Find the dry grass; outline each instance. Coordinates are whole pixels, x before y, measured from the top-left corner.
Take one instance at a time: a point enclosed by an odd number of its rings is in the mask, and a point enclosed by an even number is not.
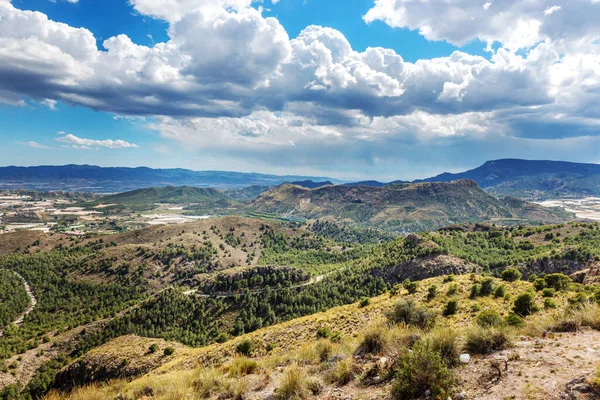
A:
[[[410,348],[417,342],[441,354],[446,363],[453,364],[464,341],[477,352],[489,352],[505,347],[514,333],[537,337],[559,320],[568,304],[564,294],[558,292],[555,298],[558,306],[557,310],[544,310],[526,319],[527,325],[522,328],[473,327],[473,321],[478,313],[471,310],[473,304],[478,304],[482,310],[495,310],[504,318],[512,306],[512,301],[491,296],[468,300],[469,289],[473,282],[466,276],[457,276],[453,282],[443,282],[443,277],[427,279],[414,295],[401,294],[421,305],[427,295],[427,287],[435,283],[439,288],[439,295],[427,304],[428,308],[440,314],[450,297],[460,301],[459,313],[449,317],[438,317],[436,326],[427,332],[403,324],[389,325],[383,314],[397,303],[398,296],[387,294],[373,298],[368,306],[359,309],[355,304],[340,307],[259,330],[228,341],[198,349],[180,348],[171,359],[148,375],[135,379],[131,382],[115,381],[106,386],[94,386],[78,389],[68,398],[52,393],[50,400],[112,398],[120,394],[133,396],[148,387],[152,389],[154,399],[199,398],[210,398],[222,395],[231,398],[256,391],[256,382],[269,382],[269,390],[276,390],[281,399],[299,399],[309,397],[317,392],[325,392],[324,385],[338,386],[354,382],[361,373],[351,355],[357,350],[367,358],[384,356],[392,360],[404,353],[403,349]],[[587,305],[569,312],[568,317],[580,321],[582,326],[597,326],[600,321],[600,306]],[[505,283],[506,292],[513,299],[531,288],[530,282]],[[245,340],[251,340],[255,345],[254,357],[250,359],[236,355],[235,346]],[[317,330],[324,327],[341,333],[341,340],[335,343],[328,339],[317,339]],[[111,342],[96,351],[114,352],[118,347]],[[455,284],[459,289],[453,297],[445,295],[449,286]],[[146,349],[150,339],[139,338],[139,349]],[[334,356],[342,359],[331,364],[322,363]],[[536,293],[536,301],[543,301],[540,293]],[[272,345],[275,349],[267,353],[267,345]]]

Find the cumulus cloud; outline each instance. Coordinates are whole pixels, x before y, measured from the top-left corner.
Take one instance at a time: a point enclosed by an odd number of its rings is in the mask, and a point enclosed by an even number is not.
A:
[[[408,62],[393,50],[375,47],[357,52],[339,30],[311,25],[291,40],[277,19],[265,17],[246,0],[130,0],[137,13],[169,22],[168,41],[147,46],[137,44],[124,34],[106,39],[99,49],[91,31],[52,21],[41,13],[18,9],[7,0],[0,0],[0,102],[23,106],[28,98],[53,108],[57,101],[113,113],[121,117],[142,117],[164,137],[191,148],[284,163],[326,163],[336,158],[358,157],[366,163],[376,163],[381,157],[402,157],[395,146],[482,140],[494,137],[515,140],[567,139],[597,135],[600,116],[600,62],[599,25],[592,19],[600,4],[582,0],[564,4],[543,0],[533,2],[459,0],[451,2],[432,1],[378,0],[364,18],[368,23],[380,19],[392,26],[419,30],[429,40],[445,40],[458,45],[477,39],[487,42],[493,50],[488,58],[457,51],[446,57]],[[81,147],[131,147],[136,145],[121,141],[96,141],[65,134],[56,140]]]
[[[489,1],[482,6],[480,0],[428,1],[396,0],[375,0],[375,4],[362,18],[368,23],[380,20],[393,27],[416,30],[429,40],[444,40],[460,46],[476,39],[492,44],[496,42],[511,50],[530,47],[549,38],[554,41],[573,40],[588,36],[599,36],[600,27],[597,23],[597,17],[600,13],[600,4],[595,0],[574,0],[560,6],[555,0],[537,0],[533,1],[507,0]]]
[[[56,141],[63,143],[71,147],[79,149],[90,149],[94,147],[102,147],[112,149],[135,148],[140,148],[137,144],[132,143],[119,139],[114,140],[108,139],[102,140],[98,140],[83,138],[78,137],[72,134],[68,134],[63,131],[59,132],[60,137],[55,138]]]

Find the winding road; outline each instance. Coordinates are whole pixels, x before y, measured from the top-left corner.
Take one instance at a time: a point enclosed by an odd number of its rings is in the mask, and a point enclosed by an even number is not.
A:
[[[30,299],[30,304],[28,308],[22,313],[13,322],[14,325],[20,325],[23,323],[25,316],[29,314],[35,307],[37,303],[37,300],[34,295],[29,284],[24,277],[15,271],[11,271],[16,275],[22,280],[25,287],[27,293]],[[0,330],[0,337],[4,336],[3,335],[3,331]]]

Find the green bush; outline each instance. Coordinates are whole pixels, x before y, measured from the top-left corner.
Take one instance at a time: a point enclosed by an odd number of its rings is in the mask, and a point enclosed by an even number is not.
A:
[[[425,343],[420,342],[415,345],[411,351],[405,351],[401,356],[398,362],[399,366],[395,373],[395,381],[392,390],[392,399],[404,400],[421,398],[428,390],[433,398],[445,398],[455,382],[453,375],[451,371],[443,360],[441,354],[433,350]]]
[[[450,274],[446,276],[445,276],[443,280],[443,283],[446,283],[451,282],[455,280],[455,276],[454,274]]]
[[[370,298],[366,297],[362,297],[364,298],[361,298],[359,303],[359,307],[365,307],[369,305],[370,303]]]
[[[568,299],[568,302],[571,304],[582,304],[587,302],[588,300],[588,298],[586,294],[582,292],[578,292],[580,293],[577,293],[573,296]]]
[[[158,346],[157,344],[153,344],[149,346],[148,352],[152,354],[153,353],[154,353],[158,350]]]
[[[456,300],[450,300],[446,305],[443,311],[443,315],[446,316],[450,316],[455,314],[458,310],[458,301]]]
[[[572,281],[570,277],[566,275],[559,273],[552,273],[554,274],[549,274],[544,277],[547,287],[551,287],[558,291],[567,289],[569,285]]]
[[[497,298],[501,298],[505,296],[505,289],[504,285],[499,285],[494,292],[494,297]]]
[[[533,283],[534,286],[537,291],[543,290],[547,286],[546,281],[545,279],[541,278],[537,278]]]
[[[475,319],[476,324],[482,327],[498,327],[504,325],[504,320],[497,311],[493,310],[486,310],[479,313]]]
[[[415,294],[418,289],[418,282],[412,282],[408,279],[406,279],[403,283],[403,287],[407,290],[409,294]]]
[[[436,285],[432,285],[428,287],[427,301],[430,301],[434,299],[437,295],[438,291],[438,287]]]
[[[553,288],[544,288],[542,292],[542,296],[547,298],[550,297],[554,297],[555,293],[555,289]]]
[[[503,280],[509,282],[513,282],[521,279],[522,275],[520,271],[515,268],[510,267],[512,268],[507,268],[506,270],[502,271],[501,276]]]
[[[165,356],[169,356],[173,354],[174,354],[175,350],[173,347],[166,347],[163,352]]]
[[[514,313],[509,313],[506,318],[506,323],[511,326],[518,327],[520,327],[524,325],[524,319],[518,315]]]
[[[523,317],[527,316],[536,312],[540,310],[536,305],[534,301],[534,296],[530,293],[525,293],[519,296],[518,296],[514,303],[513,312]]]
[[[236,352],[242,355],[246,356],[250,356],[254,347],[254,345],[252,341],[248,340],[245,340],[236,345]]]
[[[404,323],[422,328],[428,328],[434,324],[436,316],[435,312],[416,306],[412,300],[400,300],[392,309],[386,313],[386,316],[391,323]]]
[[[545,300],[544,298],[544,308],[547,309],[551,309],[556,308],[556,304],[554,300],[550,298],[546,298]]]
[[[317,329],[316,336],[318,338],[330,338],[332,334],[332,332],[330,328],[328,327],[321,327]]]
[[[482,280],[481,285],[479,292],[480,297],[481,296],[489,296],[493,291],[493,279],[491,278],[486,278]]]
[[[479,284],[473,284],[471,288],[470,294],[469,298],[474,299],[480,295],[481,287]]]
[[[452,296],[456,294],[458,289],[458,288],[457,284],[451,284],[447,292],[448,297],[449,296]]]

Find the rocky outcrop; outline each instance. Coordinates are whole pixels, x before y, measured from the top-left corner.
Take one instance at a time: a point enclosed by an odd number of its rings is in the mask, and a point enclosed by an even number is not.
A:
[[[375,274],[390,282],[401,281],[408,279],[413,281],[451,274],[458,275],[481,271],[481,267],[456,257],[444,255],[437,255],[413,259],[407,262],[399,264],[395,266],[376,271]]]

